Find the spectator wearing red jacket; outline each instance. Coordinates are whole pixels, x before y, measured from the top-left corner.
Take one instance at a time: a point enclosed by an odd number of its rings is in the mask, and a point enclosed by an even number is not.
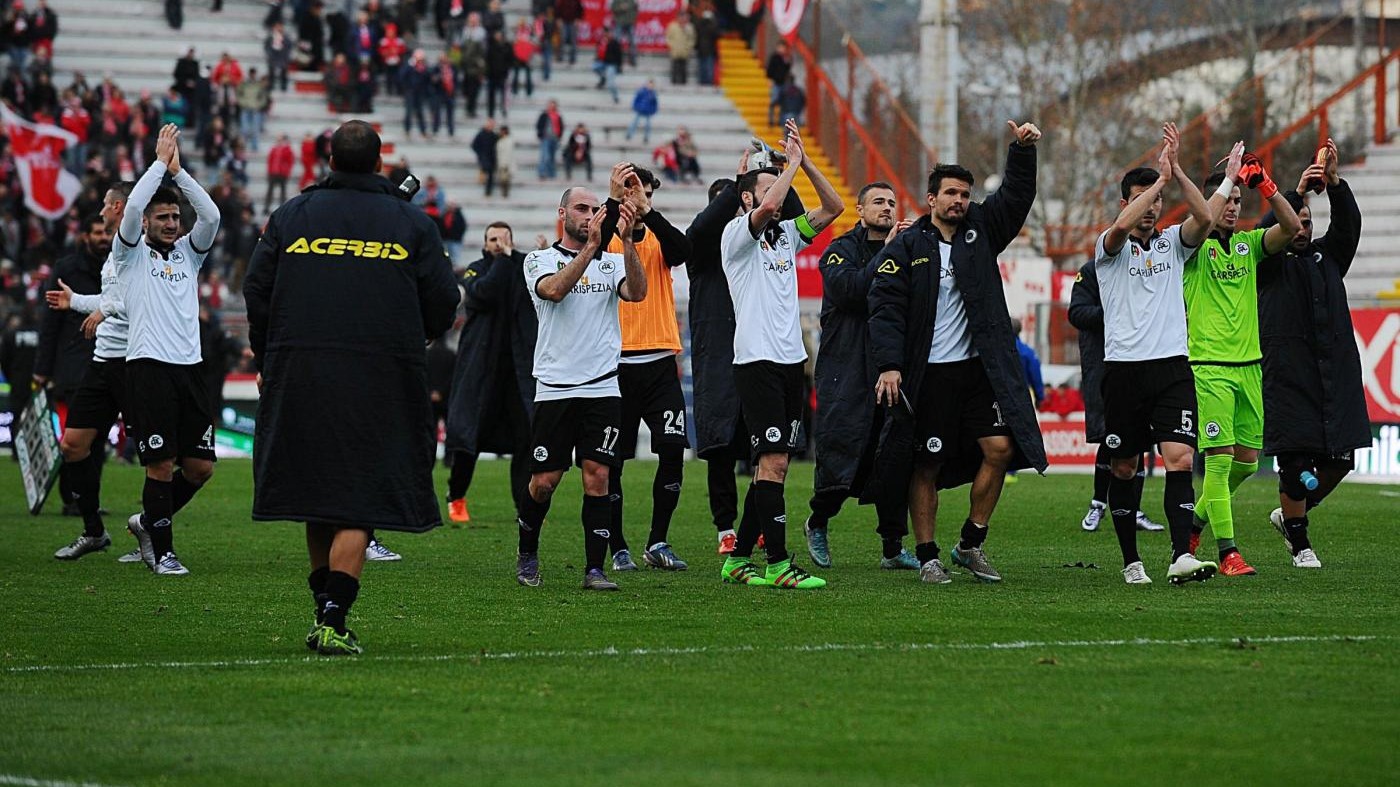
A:
[[[274,206],[273,198],[274,188],[280,193],[276,205],[286,201],[287,184],[292,173],[294,165],[294,154],[286,134],[281,134],[269,151],[267,162],[268,184],[265,199],[265,213],[270,213]]]
[[[303,168],[303,175],[299,185],[299,189],[304,189],[317,180],[319,167],[318,154],[318,145],[315,137],[308,131],[304,136],[301,146],[301,160]]]
[[[399,92],[398,73],[403,63],[403,59],[407,52],[407,47],[405,41],[399,34],[397,24],[388,22],[385,26],[383,37],[379,40],[378,47],[379,58],[385,73],[385,87],[388,94],[396,96]]]

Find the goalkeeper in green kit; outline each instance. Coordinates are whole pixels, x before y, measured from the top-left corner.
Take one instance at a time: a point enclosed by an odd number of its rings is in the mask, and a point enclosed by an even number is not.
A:
[[[1262,375],[1256,283],[1260,261],[1285,249],[1301,226],[1297,216],[1254,154],[1246,154],[1238,178],[1240,183],[1258,191],[1280,221],[1268,230],[1236,231],[1241,205],[1241,188],[1219,171],[1207,178],[1203,192],[1222,194],[1226,199],[1225,211],[1209,236],[1185,267],[1184,285],[1187,310],[1189,360],[1195,376],[1199,418],[1199,449],[1205,456],[1205,476],[1196,505],[1191,547],[1194,554],[1205,524],[1210,523],[1220,554],[1220,574],[1228,576],[1254,575],[1255,571],[1243,558],[1234,541],[1232,498],[1236,489],[1257,470],[1263,435]]]

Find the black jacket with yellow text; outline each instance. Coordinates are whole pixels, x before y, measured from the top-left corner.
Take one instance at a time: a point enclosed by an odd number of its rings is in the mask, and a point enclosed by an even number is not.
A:
[[[334,523],[415,532],[425,531],[442,523],[432,484],[435,437],[426,366],[426,343],[451,327],[460,295],[435,224],[422,210],[400,199],[389,181],[380,176],[336,173],[284,204],[270,217],[250,261],[244,288],[252,347],[263,380],[255,430],[253,519]]]

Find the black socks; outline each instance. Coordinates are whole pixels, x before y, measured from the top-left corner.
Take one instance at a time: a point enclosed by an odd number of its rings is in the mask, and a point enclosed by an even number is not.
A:
[[[611,502],[609,496],[594,496],[584,495],[581,514],[586,558],[586,570],[602,569],[609,545],[609,529],[614,506]]]
[[[755,488],[757,481],[750,484],[744,500],[743,515],[738,528],[736,547],[731,556],[737,558],[747,558],[751,557],[759,536],[763,532],[761,528],[755,501]]]
[[[960,546],[965,549],[971,549],[980,548],[985,541],[988,529],[985,525],[980,526],[976,524],[970,519],[966,519],[962,527],[960,535]]]
[[[670,524],[679,502],[683,478],[684,449],[678,446],[670,446],[661,449],[660,459],[652,488],[653,502],[651,528],[647,543],[648,548],[658,543],[667,541]]]
[[[202,485],[197,485],[186,479],[181,469],[177,468],[173,473],[172,482],[172,514],[178,512],[185,507],[202,487]]]
[[[1141,560],[1137,547],[1136,522],[1136,515],[1141,506],[1142,484],[1136,475],[1128,479],[1121,479],[1112,475],[1108,488],[1107,503],[1112,515],[1115,533],[1118,540],[1125,567]]]
[[[324,590],[316,596],[319,611],[318,618],[321,623],[331,627],[339,634],[346,633],[346,617],[358,596],[359,580],[346,573],[321,569],[328,572],[325,579]]]
[[[173,501],[173,492],[174,482],[165,482],[146,477],[142,497],[144,525],[151,539],[155,557],[158,561],[166,554],[173,552],[172,520],[174,512]]]
[[[609,486],[607,499],[610,505],[608,547],[614,553],[629,549],[623,530],[623,510],[622,467],[609,468]]]
[[[548,513],[550,506],[549,500],[543,503],[538,502],[527,492],[522,498],[518,513],[519,538],[518,547],[519,554],[534,554],[538,552],[541,528]]]
[[[313,596],[316,620],[318,624],[322,623],[320,596],[324,594],[326,583],[330,573],[329,567],[323,566],[310,571],[307,580],[308,586]]]
[[[453,460],[449,476],[447,497],[449,501],[456,500],[464,498],[473,478],[478,458],[476,454],[458,451],[453,453]]]
[[[781,562],[789,558],[785,543],[786,535],[786,524],[784,488],[781,483],[770,481],[755,481],[752,487],[752,500],[757,522],[765,540],[765,551],[769,564]]]
[[[1304,549],[1311,549],[1308,531],[1309,520],[1306,516],[1295,518],[1288,518],[1284,520],[1284,528],[1292,552],[1295,556]]]
[[[733,459],[726,457],[706,461],[707,473],[707,484],[711,513],[717,532],[733,529],[738,515],[738,494]]]
[[[922,565],[932,560],[938,559],[940,555],[940,550],[936,542],[928,542],[924,543],[916,544],[915,551],[915,555],[920,564]]]
[[[82,516],[84,524],[84,534],[91,537],[99,537],[106,531],[99,510],[101,462],[98,453],[94,450],[84,459],[78,462],[64,463],[61,468],[61,475],[67,479],[67,487]]]
[[[1172,471],[1168,470],[1165,474],[1164,507],[1168,522],[1172,548],[1172,561],[1190,552],[1189,544],[1191,535],[1195,496],[1191,470]]]

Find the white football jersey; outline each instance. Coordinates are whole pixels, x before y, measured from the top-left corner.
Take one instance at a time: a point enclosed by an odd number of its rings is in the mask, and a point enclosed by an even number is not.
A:
[[[1104,248],[1107,230],[1096,241],[1094,258],[1104,315],[1105,361],[1140,361],[1161,359],[1187,355],[1187,330],[1183,283],[1185,263],[1195,250],[1182,242],[1180,224],[1154,235],[1144,247],[1130,237],[1116,254],[1108,255]]]
[[[132,247],[118,235],[113,244],[111,259],[117,269],[128,322],[127,360],[151,359],[177,365],[193,365],[201,362],[199,327],[198,273],[208,254],[196,251],[188,234],[179,238],[166,255],[150,247],[144,234]]]
[[[622,254],[604,253],[590,261],[582,277],[561,301],[553,302],[540,297],[535,290],[537,282],[562,270],[575,254],[556,245],[527,254],[523,267],[525,283],[536,311],[539,323],[533,370],[537,382],[536,401],[620,396],[617,374],[622,344],[618,307],[620,299],[619,289],[626,276]]]
[[[758,238],[753,237],[747,213],[731,220],[723,230],[721,242],[721,260],[735,312],[734,365],[762,361],[789,364],[805,362],[807,355],[803,341],[798,303],[797,254],[810,243],[797,228],[795,220],[786,220],[762,229]]]

